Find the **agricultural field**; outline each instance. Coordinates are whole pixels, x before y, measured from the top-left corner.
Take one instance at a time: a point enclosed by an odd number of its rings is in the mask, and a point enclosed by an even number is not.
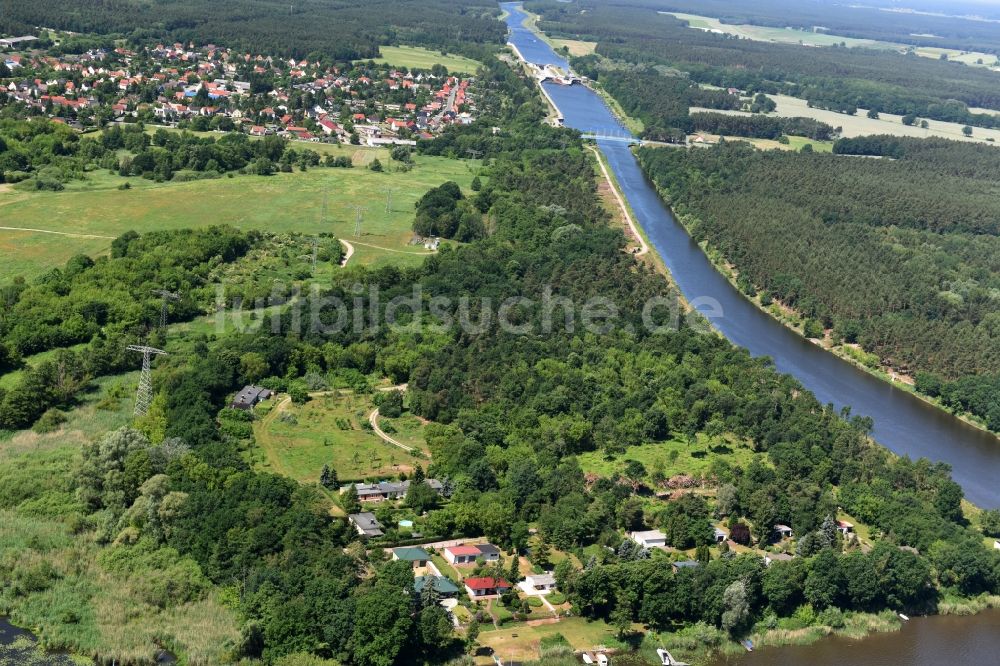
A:
[[[882,112],[878,119],[867,118],[867,109],[859,109],[854,116],[827,110],[809,107],[806,101],[798,98],[782,95],[768,95],[778,103],[774,115],[785,117],[808,117],[842,129],[842,136],[848,138],[867,135],[884,134],[922,138],[933,136],[960,141],[990,143],[1000,142],[1000,129],[990,129],[975,127],[972,137],[965,137],[962,131],[963,124],[932,120],[928,120],[928,129],[923,129],[917,125],[907,126],[902,123],[902,116]],[[691,107],[690,112],[707,112],[749,116],[749,112]]]
[[[413,69],[430,69],[436,64],[443,65],[451,74],[474,74],[481,65],[478,61],[456,54],[445,54],[420,47],[408,46],[382,46],[380,49],[381,57],[374,59],[376,63],[408,68]]]
[[[903,52],[911,47],[905,44],[867,39],[861,39],[842,36],[821,31],[812,31],[794,28],[781,28],[744,24],[728,24],[711,17],[675,12],[660,12],[688,22],[691,28],[717,33],[728,34],[751,40],[787,44],[800,44],[810,46],[830,46],[844,44],[848,47],[855,47],[898,51]],[[913,50],[919,56],[932,59],[940,59],[943,53],[950,60],[973,66],[989,67],[996,66],[998,59],[996,55],[992,54],[931,47],[918,47]]]
[[[426,460],[422,460],[399,448],[384,442],[367,427],[368,417],[374,408],[370,396],[344,392],[316,394],[306,405],[295,405],[285,396],[276,396],[277,404],[254,424],[256,450],[251,453],[257,468],[284,475],[304,483],[317,482],[324,463],[335,469],[341,482],[411,472],[417,463],[426,464]],[[400,433],[405,430],[408,444],[423,446],[423,439],[405,416],[395,420],[401,423]],[[383,428],[389,419],[382,419]]]
[[[267,177],[244,175],[186,182],[157,183],[139,178],[128,179],[132,189],[118,190],[125,179],[102,172],[88,173],[88,180],[70,183],[64,192],[25,192],[12,189],[0,190],[0,251],[6,259],[0,267],[0,283],[19,275],[32,278],[82,252],[94,256],[107,252],[113,238],[128,230],[176,229],[226,223],[236,227],[308,233],[328,232],[349,241],[355,249],[350,265],[419,264],[429,252],[409,244],[415,203],[426,191],[450,179],[468,189],[478,163],[438,157],[415,156],[412,170],[399,172],[385,150],[353,149],[356,164],[365,164],[377,157],[386,169],[380,173],[364,168],[344,169],[316,167],[306,172],[280,173]],[[355,238],[355,214],[347,206],[353,204],[365,206],[361,236]],[[319,150],[351,150],[344,147],[309,144]],[[390,210],[386,212],[386,188],[394,188]],[[326,224],[321,219],[324,197],[327,201]]]
[[[576,57],[588,55],[595,52],[597,42],[556,38],[551,38],[550,41],[557,49],[564,47],[568,50],[570,56]]]

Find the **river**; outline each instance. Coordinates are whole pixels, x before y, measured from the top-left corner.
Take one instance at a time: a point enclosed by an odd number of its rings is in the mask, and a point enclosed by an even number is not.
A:
[[[931,666],[948,665],[976,665],[997,664],[1000,658],[1000,611],[989,610],[972,617],[938,616],[915,618],[904,624],[901,631],[871,635],[861,640],[832,636],[805,646],[787,646],[779,648],[764,648],[727,659],[721,658],[711,666],[771,666],[775,664],[819,666],[901,666],[924,664]]]
[[[848,405],[854,415],[872,416],[875,424],[873,434],[877,441],[898,454],[950,463],[954,479],[963,487],[967,499],[983,507],[1000,507],[1000,440],[992,434],[972,426],[909,393],[875,377],[811,343],[758,309],[721,275],[673,216],[644,174],[626,143],[599,139],[598,144],[641,225],[686,298],[694,304],[705,298],[719,305],[724,316],[712,319],[714,326],[732,342],[747,349],[756,356],[771,356],[778,370],[793,375],[823,403],[833,403],[838,409]],[[545,87],[563,115],[566,125],[585,132],[622,135],[625,129],[597,93],[582,85],[565,86],[546,82]],[[567,67],[567,62],[522,24],[526,16],[516,3],[502,3],[511,32],[509,39],[529,62]]]

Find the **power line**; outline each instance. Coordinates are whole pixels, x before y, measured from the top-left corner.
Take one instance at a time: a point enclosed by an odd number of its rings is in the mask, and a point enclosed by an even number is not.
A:
[[[134,410],[134,416],[141,417],[146,415],[152,398],[151,365],[151,355],[167,355],[167,352],[153,347],[142,345],[129,345],[125,348],[129,351],[139,352],[143,354],[142,363],[142,368],[138,385]]]
[[[168,308],[168,301],[178,301],[180,298],[180,294],[161,289],[153,289],[152,294],[161,296],[161,311],[159,327],[161,329],[165,329],[167,320]]]
[[[383,187],[380,191],[386,194],[386,201],[385,212],[387,213],[391,212],[391,201],[392,193],[400,189],[397,187]]]
[[[475,149],[470,148],[465,151],[473,159],[479,159],[483,155],[483,151]]]

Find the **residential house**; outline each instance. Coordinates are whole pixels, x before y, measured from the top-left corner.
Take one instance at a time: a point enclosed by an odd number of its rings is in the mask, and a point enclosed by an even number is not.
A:
[[[350,514],[348,518],[350,523],[354,526],[360,535],[368,537],[378,537],[383,535],[383,527],[371,512],[366,512],[355,514]]]
[[[841,520],[837,520],[837,529],[842,535],[846,536],[854,532],[854,525],[849,522]]]
[[[794,536],[792,528],[786,525],[780,524],[776,524],[773,528],[773,532],[772,536],[774,540],[778,541],[791,538]]]
[[[464,583],[467,592],[470,598],[474,600],[498,596],[511,588],[511,584],[502,578],[484,577],[466,579]]]
[[[417,576],[414,580],[414,589],[418,596],[426,585],[431,584],[433,588],[441,597],[448,598],[452,598],[458,594],[459,588],[449,579],[443,576],[427,575],[422,576]]]
[[[232,409],[250,410],[257,404],[262,401],[270,398],[274,393],[268,389],[252,385],[247,385],[235,396],[231,404]]]
[[[406,561],[411,563],[414,568],[425,567],[430,559],[430,555],[423,549],[418,547],[397,547],[392,550],[392,559],[395,561]]]
[[[474,563],[481,553],[477,546],[469,545],[447,546],[442,553],[446,561],[453,565],[470,564]]]
[[[635,531],[628,534],[629,538],[645,548],[664,547],[666,544],[666,535],[659,530],[649,530],[647,531]]]
[[[489,562],[496,562],[500,560],[501,554],[501,550],[491,544],[487,543],[485,544],[479,544],[476,546],[480,552],[480,554],[484,561]]]
[[[700,566],[700,562],[696,560],[686,560],[684,561],[678,561],[672,563],[672,567],[675,573],[676,573],[684,569],[694,568]]]
[[[728,533],[719,527],[714,527],[714,539],[716,543],[721,543],[725,542],[728,538]]]
[[[527,576],[524,582],[524,586],[529,589],[538,592],[548,592],[556,589],[556,582],[554,576],[550,573],[544,573]]]

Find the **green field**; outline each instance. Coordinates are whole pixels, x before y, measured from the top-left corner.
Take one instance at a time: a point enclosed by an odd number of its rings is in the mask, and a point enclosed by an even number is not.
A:
[[[710,439],[700,434],[696,441],[689,443],[677,439],[628,447],[626,452],[609,459],[603,451],[587,452],[579,456],[579,463],[584,472],[593,472],[605,478],[623,472],[627,460],[640,461],[647,470],[647,482],[654,471],[661,471],[666,478],[680,474],[696,477],[709,476],[712,465],[724,462],[734,466],[745,467],[754,454],[747,444],[724,438]]]
[[[711,17],[675,12],[660,12],[688,22],[691,28],[732,35],[751,40],[788,44],[799,44],[813,46],[830,46],[842,44],[851,47],[891,50],[903,52],[909,48],[907,44],[867,39],[861,39],[842,36],[821,31],[813,31],[794,28],[781,28],[761,26],[749,24],[728,24]],[[913,49],[917,55],[932,59],[939,59],[943,53],[951,60],[972,66],[993,66],[998,60],[997,55],[975,52],[968,52],[952,49],[929,47],[921,47]]]
[[[456,54],[450,54],[444,55],[440,52],[434,51],[420,47],[406,46],[381,46],[380,50],[381,56],[375,59],[375,63],[386,64],[413,69],[430,69],[436,64],[443,65],[449,73],[458,74],[474,74],[481,65],[478,61]]]
[[[409,246],[415,201],[428,190],[450,179],[468,189],[477,163],[438,157],[415,156],[415,166],[408,172],[397,171],[383,150],[353,149],[358,161],[368,161],[376,154],[387,170],[314,168],[306,172],[280,173],[269,177],[243,176],[178,183],[157,184],[140,178],[128,179],[133,189],[123,191],[116,189],[125,179],[102,172],[90,173],[88,181],[71,183],[64,192],[23,192],[11,189],[0,190],[0,226],[37,231],[0,229],[0,252],[5,259],[0,269],[0,283],[18,275],[31,278],[81,253],[96,255],[108,251],[112,238],[128,230],[175,229],[225,223],[241,228],[309,233],[330,232],[352,243],[356,251],[350,265],[417,264],[429,253],[421,247]],[[348,204],[365,205],[361,237],[354,237],[355,217]],[[391,211],[386,212],[386,196],[381,190],[393,187]],[[320,223],[324,195],[327,199],[327,222]],[[325,144],[310,144],[321,151]]]
[[[282,396],[277,397],[278,404],[254,425],[257,450],[252,453],[257,468],[278,473],[305,483],[317,482],[324,464],[329,464],[337,473],[341,481],[393,475],[411,471],[417,463],[426,464],[426,460],[419,459],[399,448],[384,442],[364,426],[374,406],[369,396],[347,393],[326,394],[315,397],[304,405],[294,405]],[[405,428],[410,443],[423,447],[423,439],[411,424]],[[392,420],[403,423],[412,417]],[[383,427],[389,419],[382,419]]]

